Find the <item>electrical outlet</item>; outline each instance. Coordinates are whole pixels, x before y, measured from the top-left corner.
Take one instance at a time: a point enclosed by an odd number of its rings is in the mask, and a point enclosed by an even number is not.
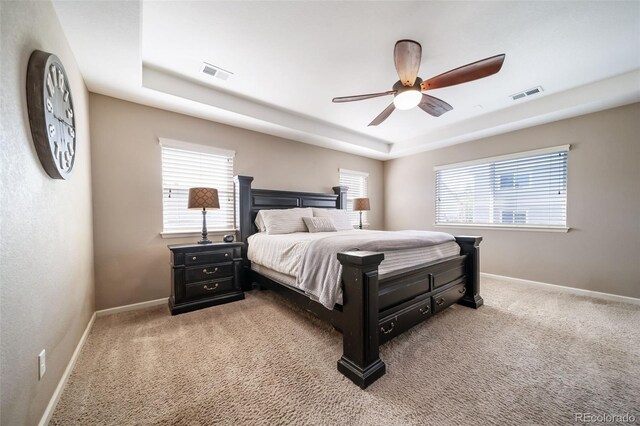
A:
[[[43,377],[46,371],[46,350],[43,349],[38,356],[38,360],[39,370],[38,368],[39,374],[39,381]]]

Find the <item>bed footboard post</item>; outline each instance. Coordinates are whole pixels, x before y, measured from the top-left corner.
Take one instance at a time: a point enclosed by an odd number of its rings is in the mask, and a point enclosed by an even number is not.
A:
[[[480,293],[479,245],[483,237],[475,236],[456,236],[456,242],[461,246],[461,254],[467,255],[465,268],[466,282],[466,291],[465,296],[458,302],[463,305],[474,308],[478,308],[483,305],[483,300],[479,293]]]
[[[337,370],[363,389],[385,374],[386,368],[379,356],[378,316],[379,312],[378,297],[378,266],[385,256],[381,253],[357,251],[351,252],[337,253],[338,259],[342,265],[343,297],[343,313],[341,322],[343,335],[343,354],[337,365]]]

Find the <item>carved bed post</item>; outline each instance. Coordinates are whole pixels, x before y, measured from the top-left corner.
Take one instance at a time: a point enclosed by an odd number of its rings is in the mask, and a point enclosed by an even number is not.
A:
[[[385,365],[379,357],[378,290],[378,266],[384,258],[383,253],[356,251],[336,254],[342,266],[343,294],[343,312],[341,321],[343,337],[343,354],[337,365],[337,370],[363,389],[385,374],[386,369]]]
[[[253,226],[250,212],[251,204],[251,185],[254,178],[249,176],[235,176],[234,178],[235,194],[236,192],[238,211],[236,212],[238,231],[238,241],[244,243],[241,250],[243,261],[242,286],[243,290],[247,291],[251,289],[251,284],[248,278],[248,267],[249,262],[247,259],[247,238],[251,235]]]
[[[236,195],[238,198],[238,211],[236,212],[238,219],[238,225],[239,241],[246,243],[247,238],[251,235],[251,228],[253,225],[251,222],[251,215],[249,211],[251,204],[251,185],[254,178],[249,176],[238,176],[240,175],[234,177],[234,184],[236,187]],[[243,248],[243,258],[246,254],[246,244]]]
[[[458,303],[476,309],[483,305],[483,300],[479,293],[480,291],[479,245],[483,237],[475,236],[456,236],[456,242],[461,246],[461,255],[467,255],[465,269],[465,273],[467,281],[465,295]]]
[[[339,209],[346,209],[347,207],[347,196],[348,186],[336,186],[332,188],[334,192],[338,197],[336,201],[336,208]]]

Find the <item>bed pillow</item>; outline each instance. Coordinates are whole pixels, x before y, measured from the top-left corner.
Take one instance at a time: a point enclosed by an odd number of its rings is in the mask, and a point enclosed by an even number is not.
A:
[[[256,218],[254,222],[259,232],[264,232],[266,231],[266,227],[264,223],[264,221],[263,214],[264,210],[260,210],[257,214]]]
[[[349,217],[347,210],[339,209],[327,209],[313,208],[313,217],[330,217],[332,220],[335,227],[338,231],[345,230],[352,230],[354,229]]]
[[[303,220],[308,229],[309,233],[326,232],[336,232],[337,230],[333,222],[333,220],[329,217],[304,217]]]
[[[291,209],[287,209],[261,210],[263,219],[267,234],[271,235],[278,234],[285,234],[297,232],[307,232],[307,228],[303,220],[303,217],[313,217],[313,211],[309,208],[295,208]]]

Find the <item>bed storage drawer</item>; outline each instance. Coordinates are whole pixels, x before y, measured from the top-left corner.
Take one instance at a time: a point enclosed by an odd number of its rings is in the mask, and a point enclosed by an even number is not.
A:
[[[187,298],[210,297],[234,289],[233,277],[224,279],[194,284],[189,284],[185,286],[185,294]]]
[[[429,274],[432,282],[434,290],[454,281],[462,278],[465,274],[465,264],[466,256],[461,256],[445,262],[441,265],[439,265],[438,269]]]
[[[234,273],[234,267],[232,262],[224,264],[207,265],[185,268],[185,281],[187,284],[196,282],[207,281],[223,278],[233,277]]]
[[[435,314],[441,311],[460,300],[464,296],[466,289],[464,282],[460,282],[462,283],[456,284],[441,292],[433,295],[432,299],[433,303],[432,307]]]
[[[428,318],[432,315],[431,298],[428,296],[420,296],[407,302],[396,309],[393,309],[393,313],[386,314],[382,311],[381,315],[382,319],[379,320],[379,343],[381,344],[388,341],[417,324]]]

